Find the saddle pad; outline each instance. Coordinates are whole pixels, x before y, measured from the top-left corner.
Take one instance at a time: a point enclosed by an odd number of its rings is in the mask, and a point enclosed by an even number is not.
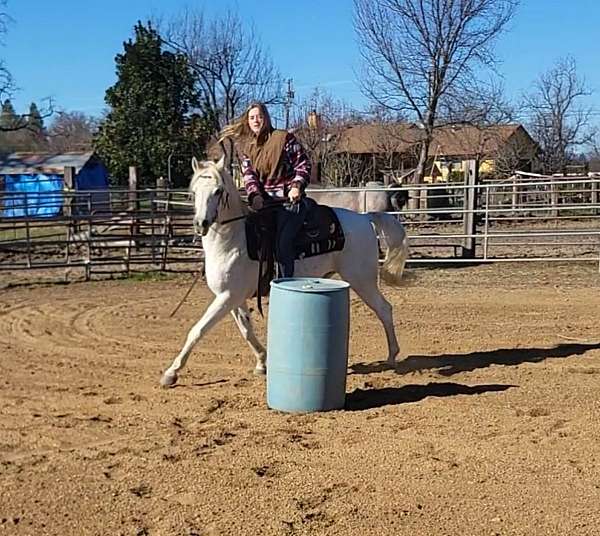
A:
[[[327,206],[315,204],[309,212],[302,228],[294,241],[296,255],[295,258],[300,259],[323,254],[333,251],[343,250],[345,242],[345,237],[338,218],[333,209]]]
[[[308,213],[302,228],[294,240],[296,260],[343,249],[345,242],[344,232],[333,209],[327,206],[315,204]],[[274,226],[268,222],[262,221],[254,215],[247,218],[245,227],[248,255],[253,260],[259,260],[261,248],[265,248],[275,250]],[[271,247],[266,246],[269,242]]]

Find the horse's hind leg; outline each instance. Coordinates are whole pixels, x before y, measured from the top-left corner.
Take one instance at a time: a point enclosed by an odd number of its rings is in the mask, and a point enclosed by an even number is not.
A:
[[[392,306],[381,293],[377,285],[376,280],[370,281],[362,280],[359,282],[348,280],[352,288],[361,298],[374,312],[383,325],[386,336],[388,348],[388,364],[393,365],[399,352],[399,347],[394,328]]]
[[[234,303],[229,293],[224,293],[216,296],[201,318],[189,331],[183,347],[171,365],[163,374],[160,381],[161,386],[166,387],[170,387],[176,384],[178,373],[185,365],[191,351],[194,346],[206,332],[222,319],[231,309],[239,304]]]
[[[243,304],[231,311],[233,317],[243,337],[247,342],[251,348],[257,359],[254,373],[262,375],[266,373],[266,351],[263,345],[258,340],[254,332],[250,316],[247,308],[245,304]]]

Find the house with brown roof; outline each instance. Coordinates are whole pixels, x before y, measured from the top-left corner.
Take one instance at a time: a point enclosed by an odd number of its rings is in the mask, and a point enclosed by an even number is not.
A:
[[[481,128],[471,125],[449,125],[436,128],[429,150],[430,157],[425,178],[427,182],[452,180],[453,173],[462,173],[467,160],[478,160],[481,173],[509,173],[515,170],[531,171],[536,169],[539,147],[521,124],[482,126]],[[351,126],[340,133],[336,142],[335,152],[339,154],[350,154],[361,158],[366,162],[370,162],[373,170],[378,169],[380,176],[387,169],[393,169],[395,176],[401,175],[404,171],[416,167],[422,131],[413,124],[399,123],[395,124],[363,124]]]

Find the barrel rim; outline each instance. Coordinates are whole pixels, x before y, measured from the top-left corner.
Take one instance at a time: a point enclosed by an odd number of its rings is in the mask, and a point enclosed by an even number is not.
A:
[[[270,284],[272,288],[279,288],[287,291],[316,293],[333,292],[350,288],[350,284],[345,281],[336,279],[312,277],[293,277],[289,278],[282,278],[274,279]]]

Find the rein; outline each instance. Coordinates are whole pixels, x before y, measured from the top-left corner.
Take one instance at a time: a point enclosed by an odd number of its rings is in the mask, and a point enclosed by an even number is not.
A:
[[[241,214],[243,215],[237,217],[231,218],[221,221],[217,221],[216,223],[222,224],[226,224],[243,219],[244,219],[248,216],[244,214]]]
[[[282,206],[286,203],[280,202],[272,202],[263,208],[258,211],[258,213],[263,213],[271,211],[278,208],[280,206]],[[243,214],[239,216],[215,222],[221,224],[226,224],[243,219],[247,218],[248,214]]]

